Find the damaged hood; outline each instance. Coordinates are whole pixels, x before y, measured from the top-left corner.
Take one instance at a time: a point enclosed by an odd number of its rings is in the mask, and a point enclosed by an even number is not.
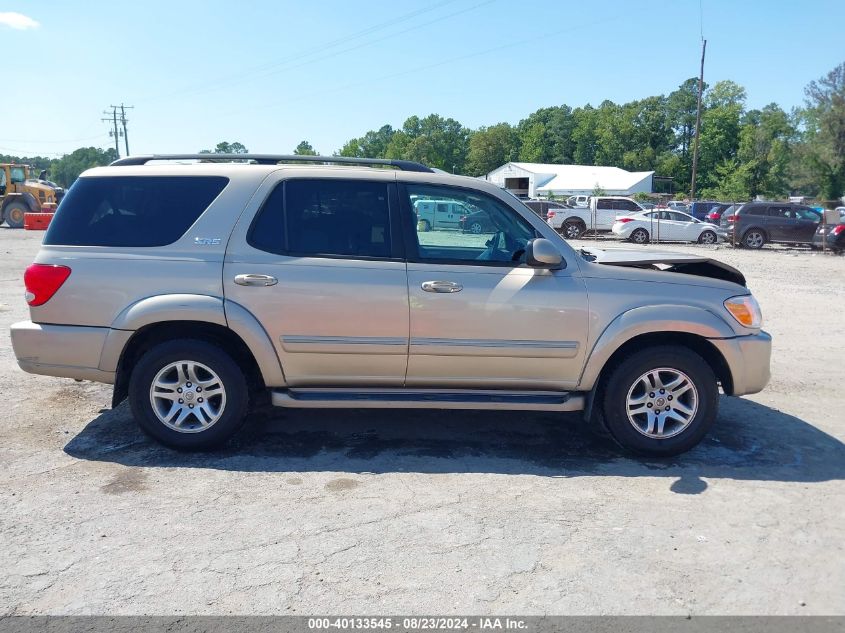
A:
[[[708,257],[691,254],[668,251],[659,251],[632,249],[603,249],[591,247],[586,247],[579,250],[580,254],[589,261],[605,265],[639,268],[649,270],[657,270],[705,277],[727,281],[741,285],[746,287],[746,279],[740,271],[726,264]]]

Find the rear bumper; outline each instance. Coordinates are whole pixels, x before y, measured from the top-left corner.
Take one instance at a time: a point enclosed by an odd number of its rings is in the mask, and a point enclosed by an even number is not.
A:
[[[843,233],[838,236],[823,236],[817,233],[814,236],[812,245],[820,249],[824,247],[834,250],[842,250],[845,246],[845,239],[842,238]]]
[[[113,332],[110,328],[37,324],[29,321],[15,323],[11,327],[11,338],[13,349],[19,365],[23,370],[30,373],[109,383],[114,383],[116,366],[101,366],[101,359],[109,334]]]
[[[755,335],[744,336],[728,339],[709,339],[712,344],[721,352],[726,361],[731,373],[733,385],[732,393],[728,394],[738,396],[756,393],[763,390],[771,378],[770,365],[772,338],[767,332],[762,331]]]

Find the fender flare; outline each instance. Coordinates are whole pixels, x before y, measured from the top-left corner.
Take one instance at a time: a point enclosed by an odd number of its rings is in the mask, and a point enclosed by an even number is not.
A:
[[[595,342],[587,357],[578,386],[577,391],[591,391],[596,385],[601,372],[612,355],[624,344],[640,335],[662,332],[680,333],[696,335],[704,339],[733,339],[738,335],[724,319],[703,308],[681,305],[655,305],[634,308],[620,314],[608,325]]]
[[[228,302],[224,305],[224,298],[205,295],[183,294],[169,294],[147,297],[127,307],[113,321],[101,355],[100,367],[108,367],[115,370],[125,347],[135,332],[146,326],[162,323],[181,321],[198,321],[218,325],[229,329],[243,341],[255,360],[267,387],[283,386],[285,381],[279,358],[270,338],[255,317],[241,306]]]

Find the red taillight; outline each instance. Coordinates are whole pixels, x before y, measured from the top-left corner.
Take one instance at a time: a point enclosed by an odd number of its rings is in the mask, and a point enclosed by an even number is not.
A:
[[[731,215],[726,218],[727,222],[732,223],[737,221],[737,216],[735,215]]]
[[[26,269],[24,276],[27,303],[31,306],[40,306],[50,300],[71,274],[71,268],[59,265],[33,264]]]
[[[462,216],[459,221],[461,222],[459,223],[465,223],[467,220],[467,216]]]
[[[831,235],[836,236],[845,231],[845,224],[840,224],[836,226],[835,226],[831,232]]]
[[[547,219],[551,219],[555,216],[555,212],[553,210],[549,210],[548,212],[547,210]]]
[[[617,222],[622,223],[626,223],[634,220],[632,219],[634,218],[621,218],[617,219]]]

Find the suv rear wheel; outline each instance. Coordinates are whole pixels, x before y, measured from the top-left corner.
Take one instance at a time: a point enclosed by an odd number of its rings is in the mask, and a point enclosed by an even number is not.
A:
[[[145,353],[132,372],[129,385],[129,401],[134,416],[143,431],[165,445],[180,450],[204,450],[222,445],[238,431],[245,419],[249,398],[245,376],[233,359],[220,349],[204,341],[185,339],[161,343]]]
[[[756,229],[751,229],[744,234],[742,241],[742,245],[748,248],[755,249],[760,249],[765,244],[766,240],[764,233],[760,230]]]
[[[685,452],[699,443],[714,423],[718,408],[718,391],[716,378],[710,366],[695,352],[681,346],[661,346],[640,351],[624,359],[609,376],[603,390],[603,408],[605,425],[613,439],[624,448],[643,454],[657,456],[671,456]]]

